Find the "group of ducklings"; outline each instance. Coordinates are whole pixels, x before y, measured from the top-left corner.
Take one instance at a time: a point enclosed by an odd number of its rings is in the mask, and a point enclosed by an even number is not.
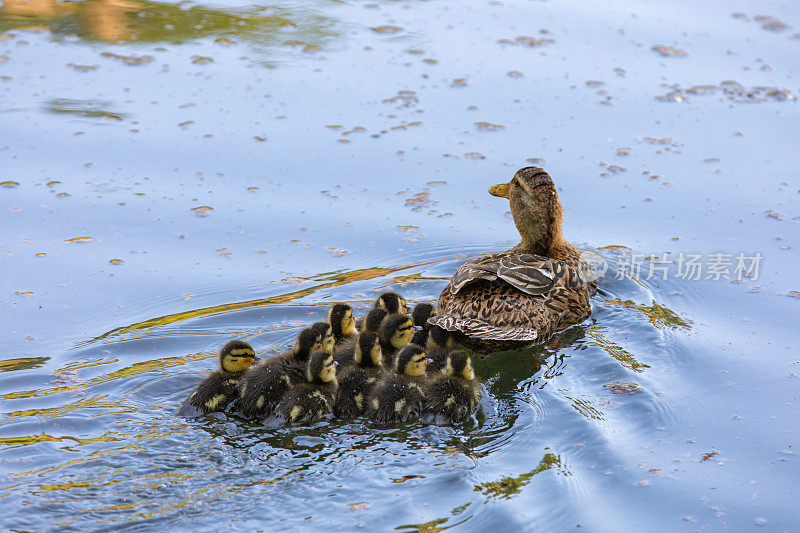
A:
[[[180,408],[179,415],[192,416],[234,408],[247,418],[275,423],[314,422],[331,413],[338,418],[348,420],[364,415],[380,426],[392,426],[417,419],[440,424],[455,423],[468,417],[477,407],[482,393],[467,352],[454,350],[454,334],[427,322],[435,313],[434,307],[426,303],[417,304],[410,316],[406,301],[396,293],[388,292],[381,295],[367,314],[356,321],[350,305],[338,303],[329,308],[326,322],[318,322],[300,332],[293,348],[258,362],[251,345],[237,340],[228,342],[220,351],[220,369],[201,382]]]

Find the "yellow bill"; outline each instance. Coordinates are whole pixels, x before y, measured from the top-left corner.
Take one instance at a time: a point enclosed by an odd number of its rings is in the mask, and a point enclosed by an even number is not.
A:
[[[491,194],[498,197],[509,198],[509,183],[504,184],[498,184],[490,187],[489,192]]]

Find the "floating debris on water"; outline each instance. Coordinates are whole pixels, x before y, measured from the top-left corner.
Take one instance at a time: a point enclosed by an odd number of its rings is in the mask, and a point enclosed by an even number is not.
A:
[[[656,52],[665,57],[687,57],[688,55],[684,50],[678,49],[673,47],[661,45],[655,45],[651,47],[651,50]]]

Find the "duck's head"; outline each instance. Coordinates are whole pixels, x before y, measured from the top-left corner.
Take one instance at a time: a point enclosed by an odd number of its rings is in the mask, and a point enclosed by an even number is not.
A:
[[[415,377],[424,376],[427,368],[427,357],[423,349],[413,344],[405,347],[398,353],[395,371],[397,374],[404,375],[408,377]]]
[[[367,332],[372,332],[379,333],[381,322],[390,314],[384,308],[376,307],[369,311],[364,318],[362,331]]]
[[[366,367],[383,367],[383,362],[382,351],[377,334],[373,332],[363,332],[357,338],[354,356],[355,361],[361,366]]]
[[[331,324],[324,322],[316,322],[310,327],[320,334],[323,348],[324,351],[328,353],[333,353],[334,347],[336,342]]]
[[[470,381],[475,379],[475,375],[470,355],[463,351],[455,351],[447,355],[445,365],[440,372],[447,377],[458,377]]]
[[[355,320],[353,316],[352,309],[348,304],[338,303],[332,306],[329,311],[327,317],[327,323],[331,325],[334,337],[339,338],[356,334]]]
[[[437,350],[449,350],[453,348],[455,344],[454,333],[437,326],[431,326],[428,335],[426,343],[426,349],[431,352]]]
[[[510,182],[493,186],[488,190],[492,195],[509,199],[514,222],[522,238],[522,247],[526,250],[540,255],[551,256],[552,250],[562,244],[563,240],[562,234],[563,210],[552,179],[546,171],[538,167],[526,167],[517,171]]]
[[[227,343],[221,348],[219,356],[221,369],[226,372],[237,373],[243,372],[249,368],[256,359],[254,349],[248,344],[238,340],[232,340]]]
[[[428,303],[419,303],[414,308],[412,312],[412,319],[415,326],[421,327],[427,330],[430,326],[428,319],[436,315],[435,309],[433,305]]]
[[[308,364],[306,375],[307,381],[311,383],[329,383],[336,380],[336,365],[332,354],[321,351],[311,354]]]
[[[388,292],[381,294],[375,303],[375,308],[382,308],[388,311],[389,314],[408,314],[408,308],[405,300],[398,294],[391,292]]]
[[[306,328],[299,333],[293,352],[295,359],[301,361],[308,361],[311,354],[320,351],[324,351],[322,336],[318,331],[312,328]]]
[[[400,349],[409,344],[415,332],[412,319],[405,315],[390,315],[383,320],[380,329],[380,339],[386,345],[390,345],[396,349]]]

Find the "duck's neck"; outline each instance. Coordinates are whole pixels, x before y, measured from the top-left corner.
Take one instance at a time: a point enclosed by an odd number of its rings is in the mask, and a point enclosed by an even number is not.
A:
[[[555,259],[561,259],[575,252],[575,248],[567,241],[563,238],[559,229],[538,236],[534,240],[524,235],[521,242],[508,251],[515,253],[527,253]]]

